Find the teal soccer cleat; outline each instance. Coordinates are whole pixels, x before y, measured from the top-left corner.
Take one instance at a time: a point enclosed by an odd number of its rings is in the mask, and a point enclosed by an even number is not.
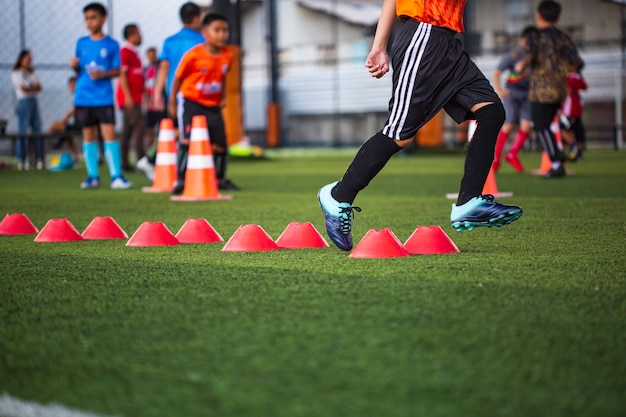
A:
[[[351,231],[351,222],[354,216],[353,210],[358,212],[362,211],[359,207],[355,207],[346,202],[341,203],[335,200],[331,195],[331,191],[338,182],[334,182],[321,188],[318,193],[318,200],[324,215],[326,231],[331,241],[340,249],[346,251],[351,250],[353,245]]]
[[[522,208],[518,206],[501,204],[495,200],[493,195],[486,194],[473,198],[461,206],[452,205],[451,218],[452,227],[459,231],[467,230],[470,231],[476,227],[498,227],[509,224],[522,216]]]

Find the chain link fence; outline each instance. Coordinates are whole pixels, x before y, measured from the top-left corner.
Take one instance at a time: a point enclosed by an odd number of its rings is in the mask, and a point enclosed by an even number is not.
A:
[[[372,38],[372,25],[351,23],[331,12],[342,0],[276,0],[278,7],[279,84],[285,145],[310,144],[304,139],[307,135],[314,139],[329,136],[328,140],[317,144],[336,145],[356,144],[384,120],[390,89],[390,77],[372,81],[362,66]],[[78,38],[87,34],[83,20],[82,8],[89,0],[0,0],[0,116],[8,119],[8,132],[16,132],[17,124],[14,108],[16,101],[10,79],[11,69],[21,49],[27,48],[32,52],[34,65],[44,86],[39,98],[43,129],[65,114],[72,103],[66,80],[73,74],[68,65]],[[585,73],[590,89],[585,94],[585,120],[591,141],[613,143],[622,131],[623,70],[625,65],[625,28],[624,7],[604,0],[572,0],[564,3],[563,25],[572,32],[587,63]],[[244,129],[259,143],[263,143],[266,121],[266,108],[271,85],[268,54],[269,39],[265,14],[268,1],[242,1],[241,17],[243,69]],[[531,0],[473,0],[468,24],[474,39],[482,45],[473,47],[477,52],[474,58],[489,79],[500,55],[515,36],[510,22],[531,22],[535,3]],[[105,31],[122,44],[122,28],[129,23],[138,23],[143,35],[142,56],[148,47],[155,46],[159,52],[165,38],[180,29],[178,10],[185,0],[100,0],[110,11]],[[330,3],[326,11],[310,10],[316,1]],[[0,141],[0,153],[9,154],[8,141]],[[198,0],[198,4],[206,10],[211,0]],[[325,131],[328,120],[335,126]],[[303,116],[312,122],[308,125],[303,122]],[[449,125],[448,136],[455,137]]]

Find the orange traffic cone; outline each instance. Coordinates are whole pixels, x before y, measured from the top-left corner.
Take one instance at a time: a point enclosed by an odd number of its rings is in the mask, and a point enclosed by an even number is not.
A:
[[[153,183],[151,187],[143,187],[141,191],[154,193],[167,192],[171,192],[174,184],[177,178],[177,171],[176,167],[177,157],[177,151],[174,128],[172,119],[167,118],[163,118],[160,123],[159,134],[158,138],[154,177]]]
[[[496,197],[509,197],[513,196],[513,192],[499,192],[496,180],[496,175],[492,167],[489,172],[488,176],[485,182],[482,194],[490,194]]]
[[[219,200],[232,199],[232,195],[220,195],[219,193],[213,158],[211,145],[205,116],[193,116],[192,123],[184,189],[182,195],[178,196],[171,196],[170,199],[174,201],[190,201]]]

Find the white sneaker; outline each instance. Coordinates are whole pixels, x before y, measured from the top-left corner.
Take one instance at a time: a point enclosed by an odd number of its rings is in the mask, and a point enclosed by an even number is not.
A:
[[[36,163],[36,169],[39,170],[43,170],[44,166],[43,162],[42,160],[38,160]]]
[[[20,162],[17,162],[17,170],[20,171],[24,170],[24,163]]]
[[[130,189],[131,188],[133,184],[122,176],[120,176],[112,180],[110,185],[111,189],[118,190]]]
[[[136,162],[136,168],[151,182],[155,181],[154,180],[154,175],[155,169],[154,165],[149,162],[147,156],[145,156],[141,158]]]
[[[30,170],[30,164],[27,160],[24,164],[23,169],[26,171]]]
[[[95,189],[99,187],[100,186],[99,179],[100,178],[92,177],[88,177],[86,180],[81,183],[80,188],[83,189]]]

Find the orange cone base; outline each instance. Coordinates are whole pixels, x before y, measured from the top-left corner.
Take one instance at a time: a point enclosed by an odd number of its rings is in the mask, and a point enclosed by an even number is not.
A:
[[[253,252],[279,250],[278,246],[264,230],[262,227],[254,224],[240,226],[221,250],[227,252]]]
[[[281,248],[295,249],[304,248],[325,248],[330,246],[311,222],[302,223],[296,222],[291,222],[276,240],[276,244]]]
[[[162,222],[156,222],[152,223],[144,221],[131,237],[126,244],[126,246],[168,246],[179,245],[180,243],[177,239]]]
[[[209,223],[206,219],[188,219],[181,227],[175,236],[181,244],[210,243],[221,242],[224,240],[214,228]]]
[[[33,242],[59,242],[80,241],[85,240],[67,218],[56,218],[54,219],[50,219],[35,238]]]
[[[404,248],[411,254],[443,254],[458,253],[461,251],[458,248],[440,226],[418,226],[404,244]]]
[[[231,195],[223,195],[219,194],[213,197],[205,196],[183,196],[185,195],[171,196],[170,199],[172,201],[188,201],[186,202],[195,201],[200,201],[223,200],[230,200],[234,197]]]
[[[7,214],[0,223],[0,235],[16,235],[35,234],[39,232],[39,231],[36,227],[25,214],[17,213],[12,214]]]
[[[167,193],[172,191],[174,187],[167,189],[155,187],[142,187],[142,192],[149,193]]]
[[[89,240],[112,239],[127,239],[128,236],[124,230],[117,224],[113,218],[109,217],[98,217],[100,216],[94,218],[90,224],[85,229],[82,234],[82,238]]]
[[[410,254],[403,246],[401,242],[389,228],[385,228],[381,230],[370,229],[357,245],[356,245],[348,257],[352,258],[389,258],[409,256]]]

